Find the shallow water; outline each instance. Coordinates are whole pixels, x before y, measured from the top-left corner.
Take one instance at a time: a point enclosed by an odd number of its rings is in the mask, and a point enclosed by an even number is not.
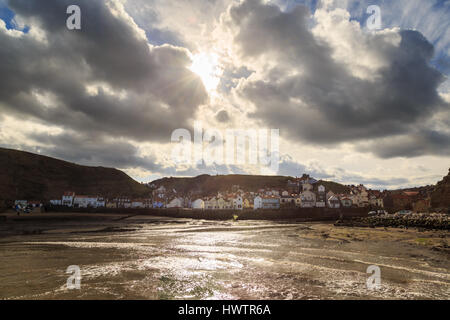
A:
[[[42,234],[30,235],[8,235],[0,238],[0,299],[450,299],[450,264],[448,252],[436,251],[422,244],[422,239],[448,245],[446,232],[420,234],[416,231],[337,228],[332,225],[254,221],[221,222],[136,216],[124,219],[93,222],[62,222],[42,225]],[[81,289],[68,290],[66,268],[75,264],[81,268]],[[366,272],[369,265],[378,265],[381,271],[381,287],[377,290],[369,290],[365,282],[369,276]],[[40,222],[33,222],[34,228]]]

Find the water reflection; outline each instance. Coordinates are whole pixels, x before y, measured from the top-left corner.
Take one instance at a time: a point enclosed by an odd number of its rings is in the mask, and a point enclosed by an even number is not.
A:
[[[411,245],[405,235],[390,234],[392,239],[378,238],[374,241],[354,240],[347,235],[351,233],[360,238],[375,237],[375,233],[369,234],[364,230],[337,230],[331,225],[307,225],[250,221],[244,222],[218,222],[175,219],[149,222],[139,218],[132,218],[106,226],[93,226],[89,232],[77,228],[82,226],[70,225],[70,232],[63,228],[39,235],[5,238],[0,241],[0,298],[13,299],[159,299],[309,299],[398,298],[403,299],[426,298],[449,299],[450,276],[448,256],[436,253],[429,249]],[[383,285],[379,291],[367,291],[365,270],[370,263],[382,267]],[[65,272],[68,265],[79,265],[82,271],[82,281],[81,290],[68,290],[65,285],[68,276]]]

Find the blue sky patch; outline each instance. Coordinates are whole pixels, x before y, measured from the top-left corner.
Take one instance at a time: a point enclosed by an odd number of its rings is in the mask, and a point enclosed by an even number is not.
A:
[[[4,21],[8,30],[12,30],[12,29],[21,31],[25,33],[29,33],[30,27],[26,25],[23,29],[19,28],[16,21],[15,20],[15,13],[3,3],[1,1],[0,4],[0,19]]]

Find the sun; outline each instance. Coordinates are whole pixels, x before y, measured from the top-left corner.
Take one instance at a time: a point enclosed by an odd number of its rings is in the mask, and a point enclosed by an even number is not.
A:
[[[200,53],[192,56],[192,60],[193,62],[190,68],[190,70],[198,75],[201,79],[207,91],[211,92],[215,91],[220,81],[220,77],[222,73],[222,71],[218,64],[218,56],[215,54],[204,53]]]

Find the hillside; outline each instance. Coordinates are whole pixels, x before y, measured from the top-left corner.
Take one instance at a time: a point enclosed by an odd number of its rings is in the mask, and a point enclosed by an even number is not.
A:
[[[102,167],[93,167],[83,166],[52,158],[27,152],[0,148],[0,200],[12,200],[16,199],[39,200],[61,199],[62,192],[71,190],[79,194],[100,195],[108,197],[119,195],[141,196],[150,194],[148,188],[134,180],[120,170]]]
[[[242,189],[250,191],[257,191],[258,189],[265,188],[285,189],[288,181],[294,179],[293,177],[283,176],[269,176],[247,175],[218,175],[214,176],[208,175],[202,175],[195,177],[190,177],[182,178],[176,177],[164,178],[151,182],[158,186],[163,186],[168,190],[174,189],[179,193],[187,193],[192,192],[203,195],[209,195],[217,193],[219,191],[231,190],[233,185],[239,185]],[[348,191],[347,187],[334,182],[322,181],[322,180],[317,183],[319,184],[323,184],[327,190],[332,190],[333,192],[340,193]]]
[[[434,190],[431,195],[431,203],[432,207],[437,208],[450,208],[450,171],[449,169],[449,174],[442,179],[444,180],[439,181],[434,189]]]

